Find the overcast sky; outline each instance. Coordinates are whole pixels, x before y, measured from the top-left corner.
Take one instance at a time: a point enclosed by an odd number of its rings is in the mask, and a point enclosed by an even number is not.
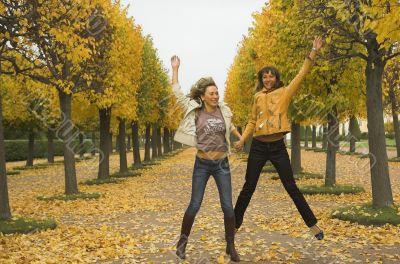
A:
[[[170,57],[176,53],[181,59],[181,63],[179,80],[183,89],[187,93],[193,83],[203,76],[212,76],[216,82],[222,96],[228,69],[232,63],[237,50],[237,46],[243,36],[247,34],[248,28],[252,26],[252,13],[260,11],[266,0],[205,0],[201,1],[179,0],[170,0],[166,1],[156,0],[121,0],[123,6],[130,5],[129,14],[134,17],[137,24],[141,25],[145,34],[151,34],[160,57],[166,67],[170,71]]]

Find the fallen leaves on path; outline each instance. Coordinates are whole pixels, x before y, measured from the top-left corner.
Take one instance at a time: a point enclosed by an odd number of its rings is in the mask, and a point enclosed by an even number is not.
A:
[[[0,263],[7,263],[177,263],[174,246],[178,239],[182,217],[190,199],[191,189],[191,177],[194,160],[194,149],[188,149],[181,153],[144,172],[140,177],[127,178],[123,183],[90,186],[80,185],[80,191],[102,193],[100,200],[56,201],[47,202],[37,200],[36,196],[49,196],[63,193],[63,166],[54,166],[40,170],[24,171],[19,175],[9,176],[9,190],[13,214],[37,218],[53,217],[60,225],[56,229],[25,235],[9,235],[0,237]],[[270,180],[271,174],[263,174],[245,216],[245,221],[236,238],[237,248],[244,263],[338,263],[391,261],[400,262],[399,250],[400,244],[400,227],[388,225],[377,227],[359,225],[329,218],[333,209],[345,205],[364,203],[371,200],[369,173],[360,170],[358,158],[338,155],[337,178],[339,184],[353,184],[365,186],[367,193],[353,195],[315,195],[306,197],[326,234],[324,241],[318,241],[312,237],[292,202],[279,181]],[[186,263],[229,263],[229,257],[225,255],[223,216],[215,183],[210,177],[201,209],[197,217],[189,240]],[[234,204],[244,181],[245,162],[233,155],[230,159],[232,174]],[[324,153],[302,152],[303,166],[307,172],[324,173]],[[395,202],[400,205],[400,193],[399,182],[400,164],[389,163]],[[96,177],[96,168],[88,169],[84,163],[79,163],[76,168],[79,182]],[[298,181],[298,185],[322,184],[323,180],[312,179]],[[111,171],[117,171],[119,159],[117,155],[111,155]]]

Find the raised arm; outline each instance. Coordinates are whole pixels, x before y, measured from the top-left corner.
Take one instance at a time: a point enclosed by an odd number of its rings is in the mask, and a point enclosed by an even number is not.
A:
[[[306,76],[310,71],[313,65],[318,51],[321,47],[323,42],[321,37],[316,37],[314,40],[312,50],[309,55],[305,60],[299,72],[286,88],[287,90],[287,94],[289,99],[293,97],[296,92],[300,87],[301,83],[302,83]]]
[[[172,75],[172,84],[173,92],[176,98],[178,103],[183,109],[185,111],[187,110],[190,100],[183,92],[180,85],[178,81],[178,71],[179,73],[180,60],[178,56],[174,55],[171,59]]]

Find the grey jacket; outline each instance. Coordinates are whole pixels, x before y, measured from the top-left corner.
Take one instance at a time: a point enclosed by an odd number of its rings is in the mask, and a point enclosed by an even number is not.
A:
[[[195,109],[201,108],[202,105],[186,96],[182,91],[179,83],[172,85],[174,94],[175,94],[178,104],[182,107],[185,114],[175,134],[174,139],[175,141],[191,146],[197,146],[197,140],[195,120]],[[235,128],[231,121],[232,113],[229,107],[223,102],[219,102],[218,104],[222,113],[225,122],[226,130],[225,136],[228,148],[228,152],[230,153],[230,134]]]

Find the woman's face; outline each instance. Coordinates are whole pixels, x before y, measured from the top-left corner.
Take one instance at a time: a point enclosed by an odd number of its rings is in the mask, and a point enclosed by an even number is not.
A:
[[[265,88],[270,89],[274,87],[276,82],[276,76],[275,76],[270,72],[266,72],[268,73],[264,73],[263,76],[262,81],[263,79],[263,84]]]
[[[219,99],[219,95],[218,90],[216,86],[208,86],[205,91],[205,94],[201,96],[201,98],[205,104],[212,107],[216,107],[218,105]]]

